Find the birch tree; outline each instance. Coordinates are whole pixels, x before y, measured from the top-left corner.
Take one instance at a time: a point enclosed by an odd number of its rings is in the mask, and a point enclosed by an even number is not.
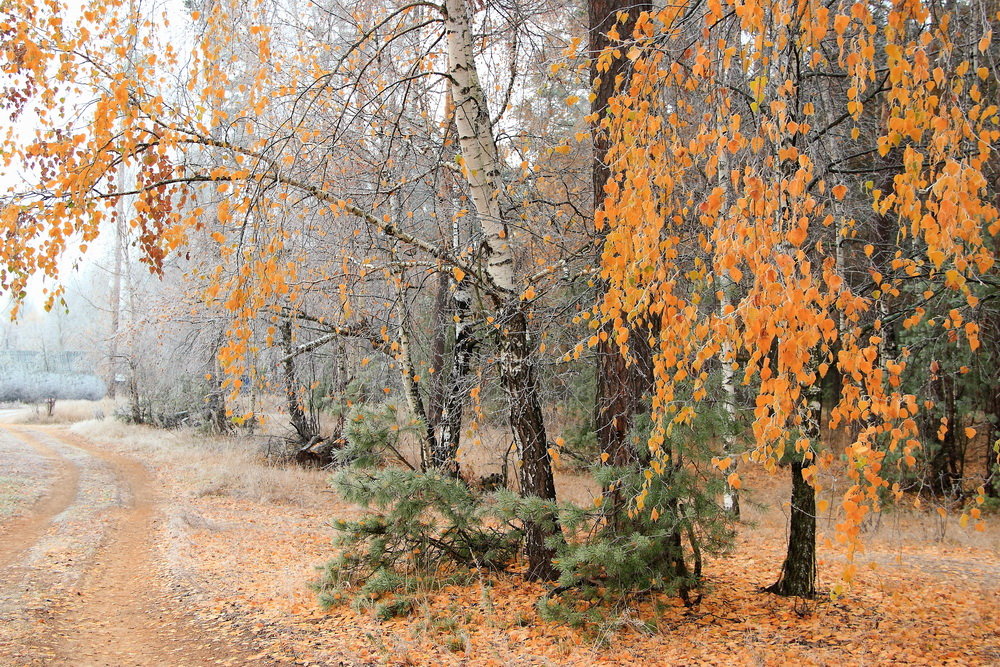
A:
[[[821,435],[819,390],[834,367],[841,380],[831,425],[852,424],[857,435],[846,451],[853,483],[842,499],[843,520],[837,529],[853,554],[863,517],[881,506],[881,488],[902,494],[885,476],[886,455],[912,466],[919,447],[918,398],[899,389],[909,352],[888,350],[884,303],[917,277],[965,302],[945,319],[945,326],[974,351],[980,347],[973,285],[992,283],[996,264],[995,237],[1000,232],[995,185],[986,178],[997,149],[996,106],[983,99],[991,76],[991,22],[996,11],[981,4],[970,21],[953,21],[923,3],[876,5],[768,2],[733,4],[709,3],[703,15],[687,4],[640,15],[632,36],[638,42],[623,52],[635,71],[627,90],[610,109],[612,179],[597,223],[607,225],[603,272],[610,284],[603,310],[622,344],[629,338],[627,323],[652,313],[660,327],[656,337],[654,409],[657,427],[648,444],[655,460],[667,461],[662,442],[672,428],[689,422],[705,403],[709,364],[720,357],[754,393],[751,448],[741,457],[770,467],[789,465],[793,482],[790,547],[774,592],[809,597],[815,592],[815,472],[825,457]],[[876,214],[895,220],[895,240],[886,274],[870,264],[873,245],[850,251]],[[720,308],[706,288],[725,279],[740,287],[739,296]],[[928,316],[927,309],[896,303],[910,326]],[[875,188],[870,174],[885,173],[889,188]],[[675,260],[684,252],[695,256],[691,270]],[[731,456],[716,459],[719,469],[730,470]],[[739,486],[739,474],[728,472],[730,484]],[[731,72],[743,72],[739,82],[725,78]],[[843,151],[828,151],[829,142],[839,143]]]

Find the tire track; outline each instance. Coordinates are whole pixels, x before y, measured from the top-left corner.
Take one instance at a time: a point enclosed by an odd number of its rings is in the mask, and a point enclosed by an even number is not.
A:
[[[0,424],[0,430],[28,446],[52,464],[55,471],[55,477],[48,492],[24,515],[16,517],[7,522],[0,536],[0,569],[5,568],[17,560],[20,555],[36,544],[56,517],[70,507],[77,494],[80,472],[76,464],[61,455],[55,450],[23,430]]]

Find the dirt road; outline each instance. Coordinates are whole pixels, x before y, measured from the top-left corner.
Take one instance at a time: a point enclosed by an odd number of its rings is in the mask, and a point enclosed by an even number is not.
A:
[[[0,426],[0,665],[168,665],[269,664],[252,659],[253,650],[240,638],[203,626],[183,600],[183,592],[163,578],[157,545],[159,514],[149,478],[140,462],[99,448],[57,427]]]

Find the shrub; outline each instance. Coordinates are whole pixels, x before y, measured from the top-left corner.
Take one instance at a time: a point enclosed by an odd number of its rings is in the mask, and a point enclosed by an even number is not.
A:
[[[614,487],[621,497],[629,500],[628,510],[619,515],[611,514],[622,509],[603,505],[592,509],[562,506],[559,519],[570,539],[552,544],[558,549],[555,564],[560,576],[556,587],[539,606],[543,618],[579,625],[605,620],[608,606],[617,605],[633,597],[659,593],[680,596],[687,605],[694,601],[690,593],[699,587],[703,556],[729,550],[734,537],[731,515],[721,509],[717,501],[724,485],[717,475],[702,473],[716,435],[727,427],[718,414],[708,411],[685,426],[673,429],[664,443],[664,451],[672,453],[665,462],[627,467],[597,466],[592,470],[596,480],[604,489]],[[645,442],[652,426],[648,418],[637,419],[633,437],[639,442]]]
[[[390,456],[398,455],[397,432],[391,410],[365,410],[353,415],[345,432],[347,444],[336,456],[349,466],[333,476],[332,485],[344,499],[368,510],[360,519],[334,521],[338,534],[334,543],[342,552],[323,567],[316,587],[325,606],[351,602],[360,606],[376,605],[379,618],[407,612],[412,606],[407,594],[424,587],[446,583],[455,576],[478,569],[502,569],[515,557],[521,537],[520,532],[495,520],[490,499],[473,491],[462,481],[435,472],[382,467]]]

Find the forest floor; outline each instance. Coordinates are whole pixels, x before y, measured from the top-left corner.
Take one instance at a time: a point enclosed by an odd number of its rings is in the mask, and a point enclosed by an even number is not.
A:
[[[623,664],[1000,664],[1000,531],[994,518],[980,532],[931,511],[893,510],[870,527],[854,585],[842,596],[805,602],[757,592],[775,579],[783,555],[785,478],[748,476],[760,504],[745,503],[746,524],[733,553],[708,560],[705,594],[700,604],[690,610],[670,599],[609,609],[605,623],[582,630],[541,622],[534,606],[546,587],[522,582],[514,573],[428,592],[412,616],[383,622],[345,606],[322,612],[308,584],[332,553],[330,520],[358,514],[331,494],[322,472],[271,466],[232,441],[204,441],[190,433],[157,431],[103,420],[67,427],[25,424],[0,426],[0,665],[43,665],[500,664],[504,665]],[[829,541],[835,516],[821,517],[820,584],[828,590],[843,569],[844,555]],[[558,481],[571,496],[590,493],[578,476],[564,470]]]

